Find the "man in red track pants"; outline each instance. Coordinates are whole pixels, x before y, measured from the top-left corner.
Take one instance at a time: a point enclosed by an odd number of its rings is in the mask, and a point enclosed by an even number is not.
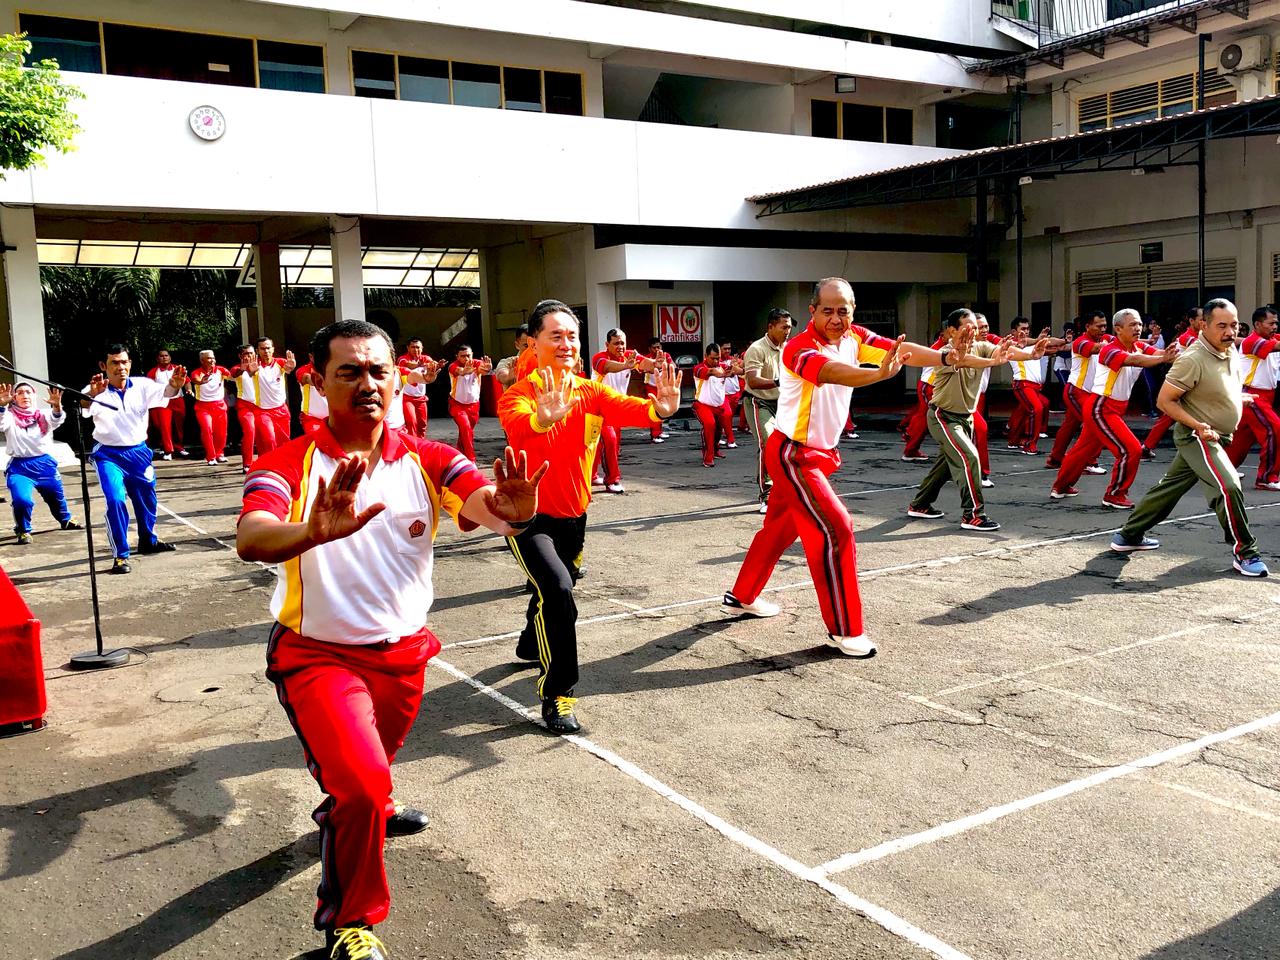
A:
[[[1045,464],[1046,468],[1059,469],[1071,443],[1078,438],[1083,423],[1084,409],[1097,360],[1097,355],[1105,344],[1114,338],[1106,332],[1107,320],[1104,312],[1094,311],[1080,318],[1080,327],[1083,331],[1071,345],[1071,369],[1064,392],[1065,415]],[[1103,469],[1091,463],[1085,468],[1088,473],[1104,473]]]
[[[595,354],[591,359],[590,379],[603,384],[623,396],[628,395],[633,371],[653,371],[654,365],[650,358],[639,356],[636,351],[627,349],[626,334],[616,327],[606,333],[606,349]],[[616,426],[606,423],[601,426],[600,442],[597,447],[592,467],[593,483],[603,482],[607,491],[620,494],[626,492],[622,484],[619,460],[620,448],[620,433]],[[601,479],[602,464],[605,473]]]
[[[725,457],[719,450],[720,439],[726,431],[727,407],[725,400],[725,379],[730,375],[729,368],[721,363],[720,350],[718,343],[707,344],[704,355],[704,361],[694,368],[694,395],[692,409],[701,426],[703,439],[702,461],[704,467],[714,467],[716,458]]]
[[[254,377],[254,402],[258,409],[256,424],[258,452],[265,453],[287,442],[291,435],[291,419],[288,405],[287,376],[295,371],[297,365],[292,351],[287,351],[284,360],[275,356],[273,340],[263,337],[255,341],[258,369]]]
[[[199,428],[207,466],[228,463],[225,453],[227,430],[227,407],[225,399],[225,381],[230,379],[230,371],[217,364],[213,350],[202,350],[199,355],[200,365],[187,376],[195,391],[195,415]]]
[[[327,401],[315,382],[317,378],[313,377],[314,367],[313,360],[296,368],[294,372],[299,384],[301,393],[300,423],[304,433],[313,433],[327,420],[328,412]]]
[[[1197,306],[1190,309],[1186,312],[1185,318],[1187,325],[1185,330],[1177,337],[1176,342],[1180,349],[1185,350],[1195,342],[1205,325],[1205,321],[1202,308]],[[1174,423],[1172,418],[1162,413],[1152,426],[1143,442],[1142,460],[1154,460],[1154,450]]]
[[[185,458],[189,456],[183,441],[186,411],[186,403],[184,394],[180,393],[169,401],[168,406],[151,409],[149,413],[151,425],[157,431],[162,451],[161,460],[172,460],[175,453],[180,457]],[[163,349],[157,353],[157,364],[145,376],[167,387],[176,367],[172,362],[170,352]]]
[[[405,354],[397,358],[397,363],[406,379],[401,398],[405,421],[405,430],[421,439],[427,437],[428,421],[428,409],[427,384],[433,380],[434,376],[421,383],[407,381],[407,377],[410,372],[416,370],[423,374],[434,374],[439,365],[429,356],[424,353],[422,341],[416,337],[408,341]]]
[[[659,369],[665,369],[666,365],[674,363],[671,355],[664,350],[661,339],[657,337],[652,337],[649,342],[646,357],[653,365],[649,372],[644,375],[644,388],[647,396],[653,399],[657,394],[657,379]],[[660,444],[670,437],[663,423],[655,423],[651,428],[651,443]]]
[[[1102,499],[1103,505],[1116,509],[1131,510],[1135,505],[1126,495],[1136,477],[1141,458],[1141,445],[1123,419],[1134,386],[1144,369],[1171,362],[1177,355],[1176,345],[1159,351],[1138,339],[1142,329],[1141,315],[1135,310],[1126,308],[1118,312],[1113,319],[1114,338],[1101,348],[1083,408],[1082,433],[1068,453],[1050,491],[1050,498],[1061,499],[1077,496],[1079,492],[1074,485],[1086,467],[1105,446],[1116,458],[1110,483]]]
[[[1280,491],[1280,418],[1274,406],[1277,378],[1280,371],[1280,337],[1277,333],[1277,314],[1274,307],[1264,306],[1255,310],[1252,317],[1252,333],[1240,344],[1245,373],[1244,391],[1255,398],[1246,404],[1238,429],[1227,451],[1230,461],[1238,468],[1256,441],[1260,446],[1259,461],[1255,489]]]
[[[780,556],[798,538],[802,541],[828,635],[828,643],[849,656],[868,656],[876,652],[876,644],[865,635],[857,576],[852,520],[827,480],[841,465],[837,446],[848,415],[853,388],[890,378],[906,363],[937,366],[944,358],[939,352],[879,336],[853,322],[855,306],[852,288],[842,278],[829,278],[816,284],[810,304],[810,324],[787,342],[783,350],[780,391],[775,429],[765,445],[766,466],[773,481],[763,527],[753,540],[733,587],[723,597],[724,612],[765,617],[778,614],[780,607],[760,597]],[[862,363],[879,364],[877,368],[860,368]]]
[[[932,400],[934,368],[926,367],[921,370],[917,386],[917,403],[909,418],[903,435],[904,441],[904,451],[900,459],[905,462],[929,462],[931,458],[923,454],[921,445],[928,434],[927,412]],[[940,350],[945,342],[945,337],[939,336],[930,348],[935,351]]]
[[[235,413],[241,430],[242,473],[248,473],[254,460],[259,411],[254,401],[255,393],[254,380],[257,370],[257,359],[255,351],[251,345],[246,344],[239,347],[238,352],[239,363],[231,371],[236,393]]]
[[[495,464],[495,486],[454,449],[384,426],[384,415],[393,398],[395,365],[390,339],[375,325],[347,319],[319,330],[310,346],[331,411],[326,424],[262,457],[246,480],[236,545],[241,558],[279,565],[266,672],[301,742],[308,766],[326,796],[313,815],[320,829],[321,875],[314,925],[326,934],[326,956],[336,960],[386,960],[386,950],[371,928],[386,918],[391,900],[382,856],[385,835],[415,832],[426,827],[426,815],[393,803],[390,766],[419,709],[425,664],[441,647],[425,623],[432,604],[433,539],[442,512],[449,512],[464,531],[481,525],[509,537],[533,520],[542,470],[527,478],[525,464],[507,447],[505,462]]]
[[[458,428],[457,447],[470,461],[475,462],[474,432],[480,415],[481,378],[492,370],[492,362],[487,356],[476,360],[470,347],[465,345],[456,349],[455,360],[449,367],[450,385],[449,409],[451,416]]]

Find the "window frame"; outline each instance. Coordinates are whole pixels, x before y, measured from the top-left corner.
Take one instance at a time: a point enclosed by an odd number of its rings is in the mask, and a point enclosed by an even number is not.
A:
[[[810,97],[810,138],[827,140],[832,139],[847,142],[878,143],[899,146],[915,146],[915,107],[871,103],[822,97]],[[858,107],[878,110],[880,114],[880,140],[873,140],[845,137],[844,108],[846,104]],[[812,107],[816,101],[835,105],[836,123],[836,134],[835,138],[819,137],[812,133],[813,126]],[[904,144],[888,140],[888,113],[891,109],[904,111],[911,115],[910,140]]]

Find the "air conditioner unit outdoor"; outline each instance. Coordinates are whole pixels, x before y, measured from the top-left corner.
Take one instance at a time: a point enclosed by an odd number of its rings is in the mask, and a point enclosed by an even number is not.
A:
[[[1218,74],[1225,75],[1238,74],[1253,70],[1264,69],[1269,66],[1271,45],[1269,35],[1259,34],[1240,38],[1224,45],[1217,50]]]

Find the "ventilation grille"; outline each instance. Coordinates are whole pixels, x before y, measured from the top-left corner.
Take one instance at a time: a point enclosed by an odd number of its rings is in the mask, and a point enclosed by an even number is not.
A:
[[[1196,99],[1196,73],[1192,72],[1092,96],[1081,98],[1077,106],[1079,128],[1084,131],[1131,121],[1175,114],[1193,109]],[[1219,75],[1216,68],[1206,69],[1204,87],[1206,98],[1228,95],[1234,100],[1235,91],[1226,78]],[[1280,77],[1280,53],[1277,57],[1277,72]]]
[[[1171,289],[1196,287],[1198,283],[1198,266],[1196,260],[1183,262],[1151,264],[1143,266],[1081,271],[1077,273],[1077,290],[1079,295],[1100,294],[1157,289]],[[1232,257],[1205,260],[1205,281],[1208,286],[1232,286],[1236,279],[1236,261]],[[1273,267],[1280,280],[1280,254],[1275,254]]]
[[[1280,253],[1275,253],[1273,256],[1272,266],[1273,272],[1273,280],[1279,282],[1280,282]]]

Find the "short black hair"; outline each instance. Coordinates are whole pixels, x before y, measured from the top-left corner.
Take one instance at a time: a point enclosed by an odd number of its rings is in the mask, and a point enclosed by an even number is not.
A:
[[[851,285],[845,278],[839,277],[829,277],[818,281],[814,286],[811,294],[810,305],[816,307],[820,300],[821,292],[827,285],[842,284],[849,286],[851,293],[851,300],[856,298],[852,297],[853,292]]]
[[[954,329],[958,328],[963,324],[966,319],[973,318],[975,315],[973,311],[967,308],[959,308],[954,310],[945,318],[944,327]]]
[[[105,349],[102,359],[104,360],[113,355],[121,353],[130,354],[130,348],[125,344],[116,342],[108,344]]]
[[[394,357],[394,347],[390,336],[380,327],[370,322],[346,319],[333,322],[321,328],[314,336],[310,344],[309,350],[314,360],[315,369],[323,376],[330,356],[330,344],[335,339],[360,339],[380,337],[385,341],[390,351]]]
[[[274,347],[274,342],[271,337],[264,336],[256,339],[254,342],[255,347],[265,342],[272,342]]]
[[[237,349],[237,354],[247,351],[253,351],[255,347],[251,344],[246,343],[238,346]]]
[[[1015,316],[1011,322],[1010,326],[1010,330],[1013,330],[1022,324],[1027,324],[1029,329],[1031,324],[1029,318],[1022,316]]]
[[[624,332],[618,328],[611,328],[606,334],[606,343],[617,337],[625,337]]]
[[[1267,304],[1258,307],[1253,313],[1251,319],[1251,323],[1255,324],[1261,321],[1265,321],[1269,315],[1276,315],[1277,311],[1276,306],[1272,304]]]
[[[406,341],[406,347],[410,344],[417,342],[420,345],[424,345],[422,339],[418,337],[413,337]]]
[[[1203,313],[1206,320],[1210,317],[1215,309],[1234,309],[1234,305],[1228,300],[1224,298],[1214,298],[1205,303],[1203,309]]]
[[[1192,306],[1187,309],[1184,315],[1184,319],[1189,321],[1195,319],[1199,314],[1203,313],[1203,308],[1199,306]]]
[[[536,337],[540,331],[545,317],[558,312],[564,313],[573,318],[575,322],[579,322],[577,316],[569,306],[561,301],[554,299],[545,299],[536,304],[529,318],[528,325],[528,331],[531,335]]]
[[[654,346],[663,344],[661,338],[657,336],[651,336],[648,341],[648,346],[650,349]]]
[[[525,323],[521,323],[516,329],[516,335],[529,335],[529,325]]]
[[[1105,312],[1101,310],[1093,310],[1084,315],[1083,319],[1086,325],[1090,322],[1096,319],[1101,319],[1106,320],[1107,316]]]
[[[459,343],[455,348],[455,357],[463,351],[472,349],[470,344],[466,343]]]
[[[719,344],[713,341],[707,344],[704,350],[704,357],[709,354],[713,350],[719,351],[720,347]]]
[[[775,307],[768,312],[767,319],[767,326],[771,326],[783,319],[791,319],[792,315],[785,309]]]

